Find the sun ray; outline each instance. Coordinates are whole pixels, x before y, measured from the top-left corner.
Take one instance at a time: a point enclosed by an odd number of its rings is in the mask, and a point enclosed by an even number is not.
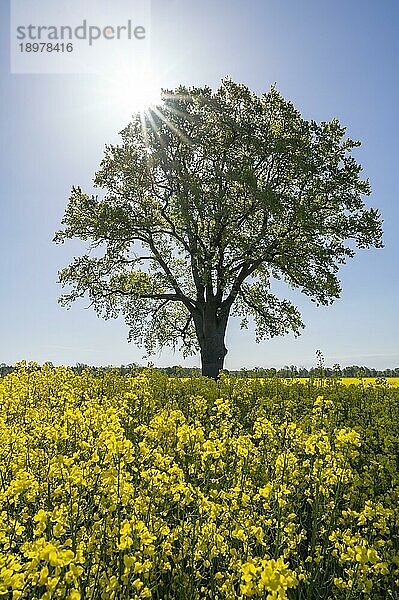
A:
[[[171,112],[177,116],[185,118],[188,120],[193,121],[195,120],[195,116],[189,113],[181,111],[172,106],[168,105],[167,106],[167,110]]]
[[[173,132],[185,143],[190,146],[194,145],[193,144],[192,140],[189,138],[164,116],[162,112],[157,107],[153,107],[151,110],[166,124],[169,129]]]
[[[142,110],[140,113],[140,119],[142,132],[144,143],[146,149],[149,149],[149,143],[148,132],[145,119],[145,114]]]
[[[150,110],[145,111],[145,117],[149,120],[151,128],[154,132],[158,138],[160,142],[162,147],[165,147],[165,142],[156,125]]]

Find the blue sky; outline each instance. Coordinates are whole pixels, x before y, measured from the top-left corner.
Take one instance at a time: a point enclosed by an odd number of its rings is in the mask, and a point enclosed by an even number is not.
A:
[[[383,216],[385,249],[361,251],[341,270],[342,297],[328,308],[317,308],[304,297],[289,295],[297,300],[307,327],[299,339],[287,336],[256,345],[252,330],[241,332],[237,322],[232,321],[228,331],[226,368],[315,364],[315,351],[321,348],[328,364],[365,364],[379,368],[399,366],[399,323],[397,306],[399,299],[399,244],[397,232],[399,213],[397,196],[399,83],[397,66],[399,57],[399,5],[396,1],[331,0],[246,0],[207,0],[191,2],[180,0],[152,0],[152,63],[155,76],[162,86],[170,89],[181,83],[217,87],[222,77],[228,75],[259,93],[267,90],[275,81],[280,92],[300,109],[304,117],[323,121],[336,117],[348,127],[349,136],[364,143],[355,153],[371,183],[373,194],[366,202],[380,209]],[[122,321],[102,321],[87,306],[88,302],[76,303],[68,312],[58,305],[57,271],[83,248],[78,242],[56,247],[51,240],[61,220],[72,184],[89,188],[107,142],[117,142],[117,134],[128,121],[125,105],[112,106],[109,90],[95,76],[65,75],[11,75],[9,64],[9,6],[2,1],[0,11],[1,42],[0,55],[1,182],[0,261],[0,362],[13,363],[22,359],[59,364],[116,364],[143,361],[143,350],[127,343],[127,330]],[[165,351],[151,360],[157,365],[199,364],[197,356],[185,361],[179,354]]]

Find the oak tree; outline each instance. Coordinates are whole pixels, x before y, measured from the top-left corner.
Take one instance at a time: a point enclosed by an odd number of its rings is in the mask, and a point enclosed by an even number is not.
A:
[[[244,86],[226,78],[215,93],[208,87],[180,87],[173,91],[163,91],[162,103],[134,116],[122,133],[120,145],[108,145],[93,184],[104,192],[101,196],[86,193],[79,187],[73,187],[62,223],[64,228],[55,235],[57,243],[71,237],[90,242],[90,249],[60,272],[60,282],[70,287],[60,300],[66,305],[87,294],[96,313],[107,318],[123,315],[129,329],[129,339],[144,345],[149,353],[165,346],[179,347],[188,353],[200,351],[203,375],[217,377],[224,364],[226,329],[230,315],[240,316],[242,327],[254,321],[257,341],[290,332],[298,335],[303,325],[298,309],[289,301],[273,294],[273,280],[280,279],[309,296],[315,302],[326,306],[340,296],[339,267],[355,254],[355,248],[382,247],[382,222],[378,210],[366,207],[362,197],[370,194],[369,182],[360,177],[361,169],[351,152],[361,144],[348,138],[338,119],[320,123],[304,119],[291,102],[285,100],[274,87],[259,96]]]

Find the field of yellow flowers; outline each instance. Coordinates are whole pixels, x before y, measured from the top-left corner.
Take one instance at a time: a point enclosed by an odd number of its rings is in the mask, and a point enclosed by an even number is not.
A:
[[[399,389],[380,380],[373,385],[345,385],[333,379],[321,386],[312,380],[304,383],[222,377],[217,383],[203,378],[177,379],[152,370],[126,376],[110,371],[92,375],[88,370],[79,375],[65,367],[38,366],[22,363],[15,372],[0,379],[0,551],[0,599],[36,599],[99,600],[152,598],[157,600],[236,599],[399,599]]]

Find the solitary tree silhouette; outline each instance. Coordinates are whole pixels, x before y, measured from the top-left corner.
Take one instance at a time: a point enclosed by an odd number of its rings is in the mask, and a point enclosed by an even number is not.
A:
[[[226,78],[214,94],[210,88],[180,87],[173,91],[164,91],[162,104],[132,117],[131,123],[121,132],[121,145],[106,145],[105,156],[93,183],[107,191],[102,198],[84,193],[80,187],[74,187],[62,223],[64,228],[55,235],[57,243],[74,237],[89,241],[96,252],[80,256],[60,272],[60,283],[71,286],[60,302],[66,305],[87,293],[96,312],[107,318],[123,315],[130,330],[129,339],[143,344],[150,353],[157,347],[180,345],[186,353],[200,350],[203,374],[215,378],[223,367],[226,352],[225,335],[230,314],[241,316],[243,328],[254,319],[257,341],[291,331],[298,335],[304,324],[294,304],[271,293],[273,280],[278,278],[297,288],[319,304],[329,304],[341,294],[337,268],[355,254],[353,248],[382,247],[382,221],[377,210],[366,208],[361,196],[370,194],[369,182],[360,178],[361,169],[350,152],[361,143],[345,138],[345,131],[336,118],[329,122],[308,121],[274,89],[260,96]]]

